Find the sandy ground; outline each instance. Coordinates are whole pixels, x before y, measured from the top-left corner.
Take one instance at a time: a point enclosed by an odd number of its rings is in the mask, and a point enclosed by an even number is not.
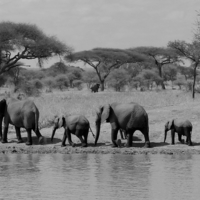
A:
[[[110,124],[102,124],[101,128],[101,132],[97,146],[94,146],[94,139],[91,133],[89,133],[88,142],[88,148],[82,148],[79,140],[76,136],[72,135],[72,141],[76,143],[76,147],[70,147],[67,140],[66,143],[67,147],[61,147],[61,143],[64,131],[63,128],[57,130],[54,139],[53,144],[50,140],[51,136],[52,128],[45,128],[41,129],[41,133],[45,138],[45,144],[41,145],[38,144],[38,140],[33,132],[32,134],[33,138],[33,145],[27,147],[25,143],[17,144],[16,134],[12,127],[9,128],[8,139],[8,143],[4,144],[0,143],[0,153],[61,153],[65,154],[76,153],[99,153],[106,154],[110,153],[115,154],[148,154],[146,153],[155,154],[159,153],[164,154],[169,154],[186,153],[199,154],[200,152],[200,103],[199,99],[192,100],[184,102],[174,105],[168,105],[164,107],[159,106],[144,106],[149,116],[149,126],[150,130],[149,137],[150,135],[151,148],[143,148],[144,144],[144,138],[142,134],[137,130],[134,134],[133,143],[133,147],[129,148],[124,147],[118,148],[112,148]],[[192,122],[193,126],[192,138],[193,146],[188,146],[185,144],[180,144],[176,134],[175,138],[176,145],[170,145],[171,141],[171,135],[169,131],[168,136],[166,142],[167,143],[163,143],[164,137],[164,124],[169,120],[175,118],[184,119],[188,119]],[[94,120],[94,116],[89,115],[88,119],[89,119],[93,132],[95,133]],[[23,140],[26,142],[27,134],[24,130],[22,133]],[[126,140],[122,140],[122,147],[126,142]],[[118,134],[118,138],[120,138],[120,134]],[[187,139],[183,137],[183,139]]]

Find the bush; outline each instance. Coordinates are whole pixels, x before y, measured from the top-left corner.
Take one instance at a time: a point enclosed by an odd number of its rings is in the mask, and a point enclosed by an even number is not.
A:
[[[43,88],[43,84],[39,79],[35,79],[31,81],[32,85],[38,89],[39,89],[39,90]]]
[[[181,75],[176,78],[178,79],[174,81],[174,85],[180,86],[179,87],[180,91],[182,86],[186,86],[187,85],[187,81],[186,81],[184,76],[182,75]]]
[[[68,88],[69,84],[69,80],[67,76],[65,75],[59,75],[55,77],[55,87],[60,89],[61,91],[65,88]]]
[[[82,88],[83,81],[79,80],[74,80],[73,83],[74,87],[78,89],[78,90],[82,90],[83,86]]]
[[[25,94],[27,95],[25,96],[39,96],[41,92],[40,91],[39,89],[34,86],[31,82],[25,82],[21,85],[20,90]]]
[[[123,69],[115,69],[117,70],[113,70],[109,76],[108,85],[109,87],[113,87],[116,91],[122,91],[122,90],[127,83],[130,77],[127,71]]]
[[[55,85],[55,81],[53,77],[48,77],[44,79],[43,78],[43,82],[46,87],[47,87],[46,92],[52,92],[52,88],[53,89]]]

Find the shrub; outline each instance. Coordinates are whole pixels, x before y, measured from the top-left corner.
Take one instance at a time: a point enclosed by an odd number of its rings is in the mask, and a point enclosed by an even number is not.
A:
[[[82,90],[83,86],[82,88],[83,81],[79,80],[74,80],[73,82],[74,88],[75,86],[78,90]]]
[[[116,69],[114,70],[113,70],[109,76],[108,85],[108,86],[112,87],[117,91],[122,91],[122,90],[127,83],[130,77],[127,71],[123,69]]]
[[[60,89],[61,91],[65,88],[68,88],[69,84],[69,80],[67,76],[65,75],[59,75],[55,77],[55,87]]]
[[[43,82],[46,87],[47,87],[46,92],[52,92],[52,90],[55,85],[55,81],[53,77],[48,77],[44,79],[43,78]]]
[[[20,85],[20,90],[25,94],[27,95],[25,96],[39,96],[40,94],[40,90],[34,86],[31,82],[24,82],[24,83]]]

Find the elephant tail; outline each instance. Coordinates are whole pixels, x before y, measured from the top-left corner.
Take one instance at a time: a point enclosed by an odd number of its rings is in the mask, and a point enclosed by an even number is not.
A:
[[[89,129],[95,139],[95,136],[89,124]]]
[[[37,110],[37,108],[34,112],[35,116],[35,126],[34,129],[36,133],[38,129],[39,114],[38,116]]]

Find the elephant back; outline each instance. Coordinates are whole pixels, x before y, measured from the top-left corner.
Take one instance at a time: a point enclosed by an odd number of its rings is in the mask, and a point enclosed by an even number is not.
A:
[[[135,104],[132,111],[131,112],[130,120],[129,121],[127,125],[127,128],[131,128],[138,129],[148,128],[149,124],[148,125],[149,121],[148,123],[149,119],[148,121],[148,115],[144,108],[138,104]]]

